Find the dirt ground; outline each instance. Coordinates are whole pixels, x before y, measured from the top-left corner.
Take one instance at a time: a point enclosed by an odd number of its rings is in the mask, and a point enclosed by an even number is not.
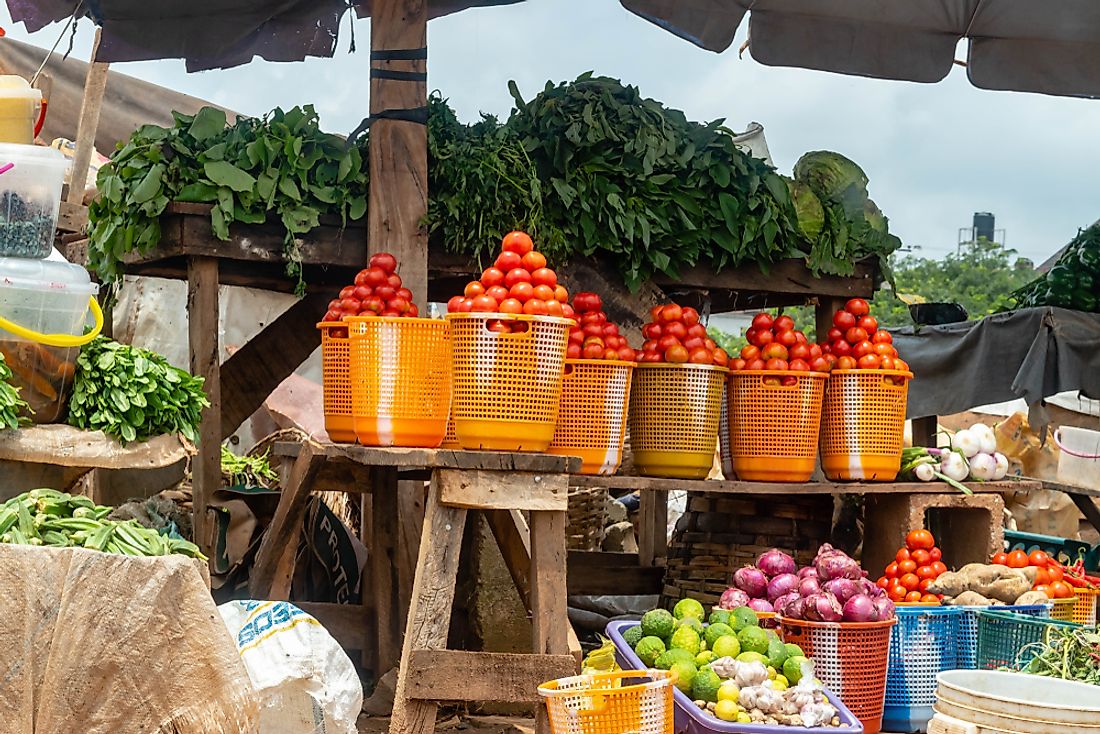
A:
[[[521,717],[487,716],[470,716],[440,711],[434,731],[449,734],[534,734],[534,719]],[[389,717],[369,717],[363,714],[357,722],[359,734],[388,734]]]

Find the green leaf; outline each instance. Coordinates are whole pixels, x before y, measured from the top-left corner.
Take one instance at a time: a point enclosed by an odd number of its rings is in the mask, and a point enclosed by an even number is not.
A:
[[[220,186],[225,186],[237,192],[251,191],[256,183],[256,179],[246,172],[230,163],[223,161],[211,161],[204,164],[204,172],[211,181]]]
[[[134,189],[132,195],[133,202],[138,204],[146,202],[158,195],[162,187],[162,178],[166,168],[163,164],[159,163],[150,168],[148,172],[142,180]]]
[[[206,140],[221,132],[226,126],[226,116],[224,111],[208,106],[202,108],[195,116],[193,121],[188,129],[188,135],[197,140]]]

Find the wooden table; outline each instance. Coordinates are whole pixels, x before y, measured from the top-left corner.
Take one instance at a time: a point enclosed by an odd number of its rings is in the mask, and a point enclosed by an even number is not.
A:
[[[438,701],[490,701],[534,703],[538,683],[575,672],[577,657],[571,653],[567,607],[565,531],[567,511],[568,472],[579,468],[580,459],[537,454],[417,449],[392,449],[308,442],[301,444],[275,444],[275,454],[292,458],[278,508],[259,550],[248,589],[254,598],[287,599],[309,492],[336,489],[369,496],[369,511],[364,506],[364,540],[368,544],[369,568],[362,586],[364,603],[349,610],[330,605],[301,605],[308,611],[314,611],[340,642],[362,644],[367,663],[379,676],[400,662],[391,733],[431,734]],[[518,590],[532,617],[534,654],[492,654],[446,650],[461,546],[467,515],[470,510],[484,513]],[[417,517],[416,504],[424,501],[424,481],[429,483],[422,521]]]

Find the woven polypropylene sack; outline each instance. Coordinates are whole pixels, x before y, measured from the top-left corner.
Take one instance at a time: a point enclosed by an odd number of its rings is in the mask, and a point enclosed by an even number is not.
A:
[[[780,623],[784,642],[797,644],[814,661],[816,677],[822,681],[825,687],[835,693],[845,705],[863,724],[865,734],[876,734],[881,729],[887,677],[891,631],[897,622],[896,618],[881,622],[855,623],[825,623],[781,618]]]
[[[544,452],[550,444],[556,426],[569,328],[574,324],[573,320],[557,317],[498,314],[453,313],[446,317],[451,326],[453,391],[452,410],[458,442],[466,449]]]
[[[977,670],[994,670],[1003,667],[1018,669],[1026,665],[1039,651],[1037,643],[1048,642],[1050,631],[1055,628],[1078,628],[1078,624],[1058,620],[1038,618],[1011,612],[979,610],[977,614],[978,641],[977,652]]]
[[[727,393],[732,467],[738,479],[748,481],[807,482],[812,474],[816,464],[822,402],[827,374],[813,372],[737,371],[731,373]]]
[[[441,320],[413,318],[357,317],[348,320],[350,341],[350,365],[353,425],[359,441],[362,445],[436,448],[445,436],[450,407],[450,350],[449,325]]]
[[[347,322],[323,322],[317,325],[321,333],[323,404],[326,431],[333,442],[356,443],[352,409],[352,401],[350,373],[350,341]]]
[[[1098,598],[1100,598],[1100,591],[1089,589],[1075,588],[1076,602],[1073,609],[1072,617],[1072,621],[1076,623],[1089,625],[1096,624],[1098,620]]]
[[[674,730],[674,674],[667,671],[651,670],[647,671],[625,671],[575,676],[545,683],[537,690],[546,702],[551,731],[556,734],[672,734]]]
[[[582,459],[581,474],[598,475],[611,475],[617,471],[622,460],[632,374],[635,363],[604,360],[566,360],[561,391],[560,407],[556,428],[548,453],[569,456],[577,456]]]
[[[978,614],[982,611],[1006,611],[1042,619],[1050,618],[1052,611],[1052,603],[1037,605],[1015,606],[998,605],[990,607],[970,606],[958,607],[960,614],[958,629],[958,669],[976,669],[978,665]]]
[[[932,715],[932,706],[936,700],[936,676],[941,671],[957,669],[957,649],[956,640],[960,610],[950,607],[900,608],[896,610],[898,623],[891,634],[888,670],[884,703],[884,728],[890,731],[912,731],[923,726]]]
[[[635,368],[630,398],[629,426],[635,470],[644,475],[692,479],[705,479],[712,468],[717,441],[722,387],[728,372],[725,368],[710,365],[686,364],[642,363]]]
[[[830,374],[823,402],[820,450],[822,469],[828,479],[836,481],[864,480],[893,481],[898,474],[903,445],[908,383],[912,376],[909,372],[878,370],[836,370]]]

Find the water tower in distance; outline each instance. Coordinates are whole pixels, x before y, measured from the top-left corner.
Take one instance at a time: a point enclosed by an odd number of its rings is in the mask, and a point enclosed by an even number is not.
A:
[[[991,242],[995,242],[1004,247],[1005,241],[1005,229],[995,229],[995,215],[988,212],[976,212],[973,216],[973,223],[971,227],[959,229],[958,242],[958,249],[961,253],[963,245],[975,243],[982,239]]]

